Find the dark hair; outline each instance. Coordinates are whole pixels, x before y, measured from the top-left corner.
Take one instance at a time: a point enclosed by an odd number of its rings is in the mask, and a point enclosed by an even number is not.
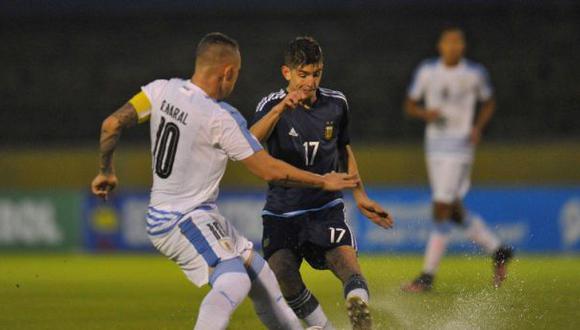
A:
[[[236,40],[222,33],[218,32],[212,32],[205,35],[197,45],[196,54],[198,57],[204,54],[210,47],[218,45],[221,46],[229,47],[233,49],[238,50],[239,46]]]
[[[464,37],[465,33],[465,32],[463,28],[458,25],[452,24],[447,24],[443,26],[440,31],[439,38],[440,38],[445,34],[451,32],[457,32],[463,35]]]
[[[296,68],[304,65],[315,64],[323,61],[323,57],[322,50],[318,42],[314,38],[307,36],[298,37],[289,43],[284,56],[284,64],[291,68]]]

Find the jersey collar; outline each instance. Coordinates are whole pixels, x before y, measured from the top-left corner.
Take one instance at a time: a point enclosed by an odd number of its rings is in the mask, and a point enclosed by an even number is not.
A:
[[[465,65],[465,58],[461,58],[457,65],[453,67],[449,67],[445,65],[442,58],[440,56],[438,62],[438,63],[441,68],[445,70],[456,70],[464,67]]]
[[[190,80],[187,80],[186,82],[187,86],[196,91],[200,93],[205,97],[213,100],[205,91],[195,84]]]

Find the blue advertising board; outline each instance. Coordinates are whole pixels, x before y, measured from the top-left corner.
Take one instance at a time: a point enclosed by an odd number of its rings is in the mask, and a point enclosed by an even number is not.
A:
[[[580,189],[576,188],[476,188],[471,191],[465,199],[465,203],[469,216],[481,218],[504,242],[514,245],[519,251],[536,252],[551,252],[580,251]],[[392,212],[396,219],[396,227],[390,231],[381,231],[359,214],[357,216],[359,244],[362,250],[375,252],[388,251],[418,252],[423,249],[432,227],[430,194],[428,189],[403,188],[399,189],[379,189],[368,192]],[[462,229],[458,227],[452,233],[450,249],[455,251],[474,250],[474,246],[465,236]]]
[[[471,217],[479,217],[505,242],[514,245],[518,250],[535,253],[548,252],[580,252],[580,188],[555,187],[551,188],[474,188],[466,198],[465,204]],[[395,227],[390,230],[381,229],[366,219],[355,207],[352,198],[346,197],[347,215],[356,234],[360,252],[419,252],[423,250],[432,227],[430,194],[427,188],[389,188],[385,189],[369,189],[369,194],[391,212],[395,218]],[[146,234],[144,220],[149,195],[143,193],[120,193],[107,204],[88,196],[84,208],[84,246],[90,250],[153,250]],[[257,191],[226,191],[221,194],[218,204],[221,213],[245,235],[259,246],[262,229],[260,212],[264,204],[265,193]],[[476,251],[476,247],[463,235],[463,230],[459,227],[452,232],[450,251]]]
[[[106,251],[129,250],[145,251],[154,249],[148,238],[145,226],[145,217],[150,196],[146,193],[121,193],[115,195],[106,202],[100,200],[91,195],[87,195],[83,209],[83,232],[84,248],[90,251]]]

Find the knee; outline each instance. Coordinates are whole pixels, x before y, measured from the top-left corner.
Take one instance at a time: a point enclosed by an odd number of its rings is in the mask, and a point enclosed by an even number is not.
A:
[[[247,295],[251,287],[251,281],[241,259],[239,258],[234,258],[219,263],[215,268],[209,279],[209,283],[214,289],[221,290],[227,289],[231,287],[236,287],[236,290],[241,297],[240,301]]]
[[[439,223],[444,221],[450,219],[452,215],[453,208],[451,204],[440,202],[434,202],[433,207],[433,218],[436,220],[434,221]]]
[[[325,256],[328,268],[344,283],[350,278],[355,275],[360,275],[361,271],[360,266],[358,262],[356,251],[350,246],[340,246],[328,251]]]
[[[269,258],[268,263],[278,282],[284,295],[293,295],[299,293],[304,286],[299,271],[299,264],[295,256],[291,253],[285,253],[280,251],[277,252]]]
[[[277,252],[269,258],[268,263],[270,267],[276,276],[279,280],[286,279],[290,279],[294,277],[299,276],[299,264],[296,259],[295,255],[280,251]]]
[[[450,217],[453,222],[460,225],[464,224],[465,214],[464,208],[460,202],[455,202],[453,205],[451,217]]]
[[[265,269],[269,272],[271,272],[271,270],[265,260],[258,254],[254,252],[251,257],[251,261],[247,267],[247,272],[251,281],[253,281],[258,278],[259,278],[261,272]]]

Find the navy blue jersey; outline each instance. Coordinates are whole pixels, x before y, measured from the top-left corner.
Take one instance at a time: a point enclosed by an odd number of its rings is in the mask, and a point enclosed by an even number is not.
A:
[[[349,113],[346,97],[340,92],[320,87],[317,91],[317,100],[308,110],[300,106],[293,110],[289,109],[284,112],[266,142],[268,151],[273,157],[280,159],[294,166],[315,173],[322,174],[339,170],[339,150],[343,150],[350,141],[348,130]],[[333,206],[340,202],[342,192],[329,192],[319,189],[286,187],[270,184],[266,204],[264,210],[264,214],[291,216],[300,214],[305,211]],[[286,90],[281,90],[265,97],[258,105],[251,125],[257,122],[286,96]]]

